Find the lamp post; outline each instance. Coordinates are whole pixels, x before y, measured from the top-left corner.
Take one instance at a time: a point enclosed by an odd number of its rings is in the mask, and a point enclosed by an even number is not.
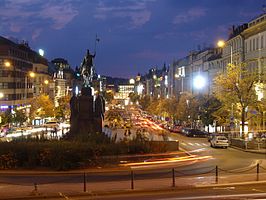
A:
[[[24,94],[25,103],[25,105],[27,100],[28,94],[28,75],[30,78],[34,78],[35,77],[35,73],[33,72],[27,72],[29,73],[25,73],[25,96]]]
[[[181,78],[181,91],[180,93],[181,95],[184,91],[183,76],[179,75],[180,74],[175,74],[175,78],[180,80],[180,76]]]
[[[233,102],[231,106],[231,110],[230,125],[230,129],[232,129],[233,131],[234,127],[234,115],[233,108],[234,110],[233,106]],[[233,49],[231,44],[229,44],[230,46],[230,63],[232,66],[233,62]],[[221,48],[223,48],[225,45],[225,41],[221,40],[220,39],[217,43],[217,46]]]
[[[11,67],[11,63],[9,61],[5,61],[4,63],[5,67]]]
[[[49,83],[49,80],[46,79],[44,82],[45,85],[44,92],[45,93],[48,95],[49,95],[48,92],[49,92],[47,88]]]
[[[230,48],[230,64],[233,64],[233,49],[231,44],[229,44]],[[217,42],[217,46],[221,48],[223,48],[225,45],[225,41],[221,40],[220,40]]]
[[[194,87],[199,90],[203,89],[205,87],[206,83],[206,81],[204,77],[200,74],[199,74],[195,76],[193,80],[193,87]]]

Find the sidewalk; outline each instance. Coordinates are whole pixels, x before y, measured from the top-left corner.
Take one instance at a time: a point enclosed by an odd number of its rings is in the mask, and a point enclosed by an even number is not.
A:
[[[240,150],[245,152],[254,153],[261,154],[265,154],[265,155],[266,156],[266,150],[266,149],[262,149],[258,150],[254,149],[245,149],[230,145],[229,147]],[[266,157],[265,156],[265,159],[266,159]]]

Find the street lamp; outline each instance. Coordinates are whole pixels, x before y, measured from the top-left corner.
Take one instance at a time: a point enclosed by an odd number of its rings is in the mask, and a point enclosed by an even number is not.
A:
[[[10,67],[11,65],[12,64],[8,61],[5,61],[4,63],[5,67]]]
[[[28,90],[28,76],[31,78],[33,78],[37,75],[33,72],[29,72],[25,74],[25,94],[24,99],[25,97],[25,102],[26,104],[26,100],[28,95],[27,96]]]
[[[232,46],[233,45],[229,44],[230,48],[230,64],[233,64],[233,51]],[[226,45],[224,40],[220,40],[217,42],[217,46],[221,48],[225,47],[225,45]]]
[[[197,75],[193,80],[193,84],[196,89],[202,89],[204,86],[205,88],[206,82],[205,78],[201,75]]]
[[[34,72],[30,72],[29,75],[32,79],[33,78],[35,77],[35,73]]]
[[[4,97],[4,95],[1,91],[0,94],[0,99]]]
[[[231,111],[230,124],[231,129],[234,129],[234,107],[233,109],[234,104],[232,103],[231,107]],[[231,44],[229,44],[230,46],[230,63],[232,66],[233,62],[233,49]],[[217,43],[217,46],[223,48],[225,46],[225,42],[223,40],[219,40]]]
[[[49,83],[49,80],[45,79],[47,80],[44,80],[45,87],[44,88],[44,93],[48,94],[48,90],[47,87]]]

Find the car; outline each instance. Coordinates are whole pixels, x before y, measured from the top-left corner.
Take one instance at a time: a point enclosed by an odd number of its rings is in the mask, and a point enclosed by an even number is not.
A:
[[[181,134],[187,136],[188,136],[188,134],[191,129],[192,128],[189,128],[185,127],[181,129]]]
[[[214,133],[216,132],[208,134],[207,138],[208,140],[209,143],[214,137],[219,136],[224,136],[226,135],[219,133]]]
[[[42,126],[49,128],[59,128],[59,123],[56,121],[48,121]]]
[[[216,148],[214,147],[218,147],[227,148],[229,146],[229,142],[227,138],[224,136],[219,136],[221,135],[217,136],[217,135],[213,137],[210,141],[210,146]]]
[[[183,127],[181,126],[173,126],[173,127],[171,131],[175,133],[181,133]]]
[[[188,131],[187,129],[186,136],[191,137],[207,137],[208,136],[208,132],[203,131],[196,129],[189,129]]]

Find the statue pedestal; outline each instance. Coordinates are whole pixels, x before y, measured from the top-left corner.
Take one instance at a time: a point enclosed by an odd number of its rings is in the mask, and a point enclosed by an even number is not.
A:
[[[83,87],[81,96],[77,97],[73,96],[70,101],[71,105],[71,122],[70,137],[72,138],[76,136],[74,135],[83,135],[92,134],[98,132],[102,133],[102,124],[104,108],[104,101],[102,97],[99,96],[98,95],[94,103],[93,97],[91,94],[91,89],[89,88],[84,88]]]

